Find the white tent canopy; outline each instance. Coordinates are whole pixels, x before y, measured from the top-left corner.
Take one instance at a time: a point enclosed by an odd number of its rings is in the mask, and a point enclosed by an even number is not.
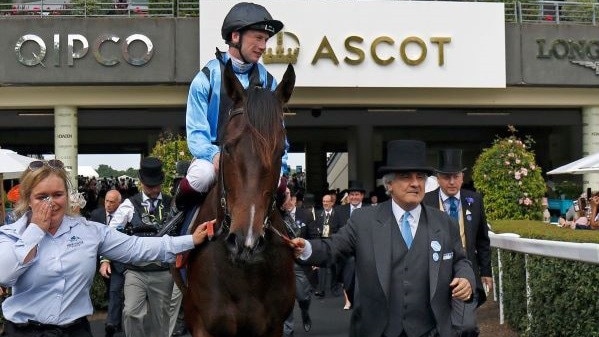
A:
[[[20,155],[12,150],[4,149],[0,149],[0,174],[2,174],[4,179],[16,179],[20,178],[21,174],[27,169],[30,162],[37,160],[37,159],[25,156]]]
[[[91,166],[78,166],[78,175],[90,178],[94,177],[98,179],[99,175],[95,169]]]
[[[557,174],[579,174],[595,172],[599,172],[599,152],[597,152],[570,163],[564,165],[550,171],[546,173],[552,175]]]

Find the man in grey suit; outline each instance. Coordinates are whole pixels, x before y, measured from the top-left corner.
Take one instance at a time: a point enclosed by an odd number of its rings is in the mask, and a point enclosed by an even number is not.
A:
[[[367,207],[356,210],[345,226],[328,240],[314,240],[308,241],[298,238],[293,240],[296,256],[310,264],[321,264],[341,256],[356,256],[356,294],[349,335],[359,337],[453,337],[457,334],[451,323],[464,313],[457,310],[465,308],[452,302],[471,301],[473,285],[475,284],[474,273],[461,245],[458,228],[446,214],[438,209],[423,205],[425,179],[434,170],[426,164],[426,147],[423,142],[412,140],[396,140],[388,143],[387,165],[380,168],[386,189],[392,199],[373,207]]]

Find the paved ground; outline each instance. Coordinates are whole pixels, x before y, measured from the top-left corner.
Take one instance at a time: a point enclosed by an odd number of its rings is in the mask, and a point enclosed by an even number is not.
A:
[[[343,310],[344,301],[342,297],[328,297],[326,298],[313,300],[311,311],[313,326],[311,331],[306,334],[301,327],[301,320],[299,310],[296,304],[295,313],[295,321],[299,323],[298,328],[295,332],[295,337],[347,337],[348,333],[348,327],[351,310]],[[481,332],[480,337],[518,337],[518,335],[507,326],[499,324],[499,312],[498,303],[491,299],[479,309],[478,316]],[[104,337],[104,323],[105,313],[100,312],[91,317],[92,331],[95,337]],[[117,334],[118,337],[124,337],[124,334]]]

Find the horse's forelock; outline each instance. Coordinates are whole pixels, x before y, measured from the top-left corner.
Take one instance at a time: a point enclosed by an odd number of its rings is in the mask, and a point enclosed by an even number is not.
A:
[[[253,88],[248,90],[248,95],[246,103],[246,111],[249,131],[255,135],[251,138],[253,142],[252,146],[258,153],[263,165],[268,167],[275,162],[272,157],[276,152],[277,147],[284,143],[283,137],[284,133],[279,131],[283,128],[282,119],[283,108],[281,103],[270,90],[262,88]]]

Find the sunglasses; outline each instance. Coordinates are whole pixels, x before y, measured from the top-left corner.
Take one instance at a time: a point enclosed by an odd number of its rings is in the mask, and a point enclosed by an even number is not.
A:
[[[29,168],[32,172],[33,171],[37,170],[45,166],[47,166],[53,169],[64,169],[64,164],[62,161],[54,159],[50,159],[52,160],[45,161],[39,160],[33,161],[29,164]]]

